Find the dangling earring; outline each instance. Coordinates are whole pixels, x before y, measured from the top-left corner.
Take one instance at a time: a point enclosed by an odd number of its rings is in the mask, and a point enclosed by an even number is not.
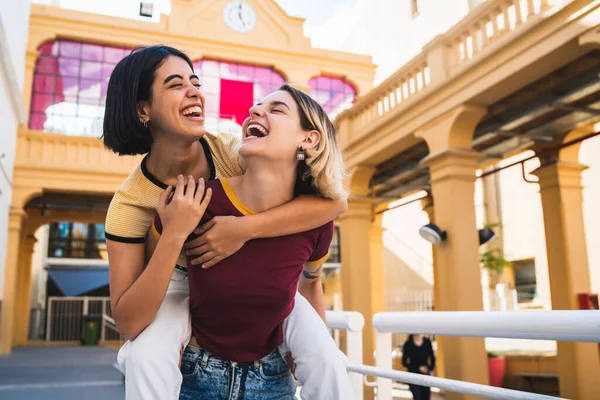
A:
[[[140,122],[143,124],[144,128],[145,128],[149,127],[146,125],[148,125],[148,121],[141,119],[140,118]]]
[[[298,161],[305,161],[305,152],[302,146],[300,145],[298,148],[296,156]]]

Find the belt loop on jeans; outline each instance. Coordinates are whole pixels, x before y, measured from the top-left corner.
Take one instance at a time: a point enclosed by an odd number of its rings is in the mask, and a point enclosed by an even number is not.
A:
[[[203,349],[202,352],[201,360],[201,364],[202,368],[206,368],[208,366],[208,362],[210,355],[207,351]]]

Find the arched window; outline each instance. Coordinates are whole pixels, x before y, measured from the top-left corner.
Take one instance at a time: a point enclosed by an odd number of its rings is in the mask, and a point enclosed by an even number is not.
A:
[[[31,101],[29,128],[48,132],[97,137],[101,136],[107,87],[110,76],[116,64],[129,53],[132,49],[63,40],[55,40],[39,47],[40,56],[36,64]],[[201,60],[194,63],[194,67],[201,81],[206,100],[206,111],[207,130],[214,132],[225,131],[239,133],[243,121],[248,115],[248,108],[284,83],[283,76],[271,68],[211,60]],[[354,101],[355,89],[343,79],[319,76],[310,80],[311,96],[320,103],[332,118],[350,106]]]
[[[201,60],[194,63],[194,68],[199,77],[202,84],[202,89],[206,99],[205,107],[207,130],[213,132],[219,132],[223,131],[237,133],[241,133],[241,124],[248,115],[249,108],[269,93],[278,89],[284,82],[283,77],[271,68],[211,60]]]
[[[319,76],[309,80],[309,85],[311,89],[310,94],[324,109],[332,120],[341,112],[351,107],[354,101],[356,93],[354,87],[342,79],[323,76]]]
[[[40,46],[39,51],[40,55],[35,68],[29,125],[29,129],[72,135],[93,136],[97,137],[101,136],[105,101],[109,78],[116,64],[131,51],[130,49],[62,40],[57,40]]]

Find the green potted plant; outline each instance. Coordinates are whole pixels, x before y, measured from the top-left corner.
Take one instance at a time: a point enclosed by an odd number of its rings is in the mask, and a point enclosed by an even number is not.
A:
[[[505,268],[509,268],[512,267],[512,263],[506,260],[501,249],[493,248],[495,249],[489,249],[485,251],[480,254],[480,261],[483,268],[489,271],[498,275],[502,274]]]

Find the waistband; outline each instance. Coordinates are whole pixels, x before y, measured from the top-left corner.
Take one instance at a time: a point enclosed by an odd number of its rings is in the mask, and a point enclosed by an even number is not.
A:
[[[282,357],[279,353],[278,349],[276,349],[270,353],[258,360],[247,362],[237,362],[229,360],[223,358],[213,354],[206,350],[202,348],[191,345],[187,345],[184,351],[184,354],[188,354],[197,359],[205,366],[207,365],[209,361],[214,361],[222,363],[231,363],[237,365],[253,365],[257,368],[260,364],[260,362],[268,361],[276,357]]]
[[[172,276],[171,275],[171,280],[175,281],[179,281],[186,280],[187,278],[187,269],[176,268],[180,266],[177,266],[174,270]]]

